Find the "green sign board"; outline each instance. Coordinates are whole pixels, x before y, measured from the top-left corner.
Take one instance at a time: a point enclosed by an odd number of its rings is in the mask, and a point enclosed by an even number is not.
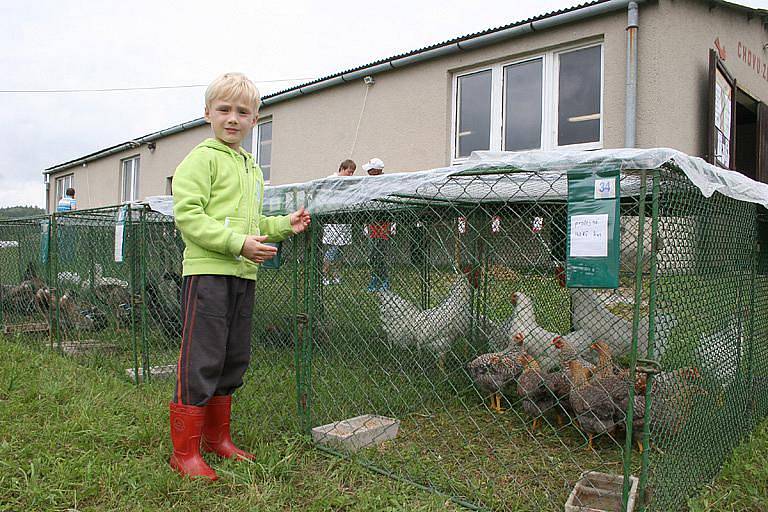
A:
[[[566,283],[568,287],[581,288],[619,288],[620,230],[620,174],[618,169],[589,170],[569,170],[568,175],[568,203]]]

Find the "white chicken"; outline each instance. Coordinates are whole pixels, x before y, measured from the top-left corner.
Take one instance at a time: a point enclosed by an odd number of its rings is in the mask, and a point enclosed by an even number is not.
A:
[[[534,356],[544,370],[549,371],[559,365],[559,360],[551,343],[560,334],[548,331],[539,325],[536,320],[533,300],[521,292],[516,292],[513,296],[513,303],[515,303],[515,314],[511,331],[516,333],[512,336],[522,337],[522,344],[526,352]]]
[[[724,389],[734,382],[737,376],[740,358],[743,356],[744,330],[739,318],[733,316],[724,327],[712,333],[700,336],[698,345],[695,350],[696,355],[699,360],[702,369],[716,380]]]
[[[504,320],[500,323],[495,322],[483,315],[480,315],[479,322],[479,328],[488,341],[488,345],[491,351],[503,351],[514,344],[514,337],[516,333],[515,328],[516,309],[513,309],[512,313]]]
[[[597,339],[605,341],[609,346],[614,356],[628,355],[630,351],[633,331],[632,326],[632,321],[624,319],[609,311],[591,289],[581,288],[575,288],[571,290],[572,306],[572,323],[575,330],[587,330]],[[667,338],[672,330],[677,324],[677,320],[673,315],[665,314],[656,314],[655,346],[657,357],[662,355],[667,346]],[[638,353],[642,358],[647,352],[650,326],[649,317],[640,318],[638,329]]]
[[[423,310],[389,290],[380,291],[380,316],[382,328],[390,345],[414,346],[420,349],[428,349],[440,356],[441,365],[452,343],[468,331],[471,324],[471,295],[473,285],[465,275],[460,274],[456,278],[447,296],[438,306]]]

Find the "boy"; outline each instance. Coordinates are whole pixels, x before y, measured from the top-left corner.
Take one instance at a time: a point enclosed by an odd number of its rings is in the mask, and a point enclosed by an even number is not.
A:
[[[259,265],[276,254],[276,249],[263,242],[276,242],[306,230],[310,223],[310,215],[303,208],[287,216],[265,217],[261,215],[264,187],[262,172],[251,155],[239,146],[257,122],[260,103],[259,92],[249,79],[240,73],[227,73],[214,80],[205,92],[205,118],[211,125],[214,136],[195,147],[176,169],[173,189],[175,221],[185,243],[182,294],[182,337],[174,396],[169,408],[173,451],[169,464],[184,476],[216,479],[217,475],[200,456],[200,448],[227,458],[250,459],[254,456],[234,446],[230,436],[231,395],[243,382],[242,378],[249,364],[254,285]]]
[[[323,276],[323,285],[328,285],[332,282],[339,285],[341,281],[338,269],[333,270],[333,276],[331,276],[332,266],[338,266],[342,252],[342,247],[350,244],[352,235],[352,226],[348,224],[327,224],[323,226],[323,234],[322,241],[326,248],[324,252],[324,258],[322,270]],[[348,177],[353,175],[356,169],[356,165],[354,161],[350,159],[342,161],[337,172],[328,177]]]

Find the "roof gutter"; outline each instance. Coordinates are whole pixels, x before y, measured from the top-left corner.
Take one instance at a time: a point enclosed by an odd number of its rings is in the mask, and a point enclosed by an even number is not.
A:
[[[597,4],[590,5],[571,11],[524,23],[494,32],[480,35],[427,50],[411,55],[391,59],[385,62],[366,67],[292,89],[263,98],[262,105],[268,106],[297,97],[309,94],[338,85],[354,81],[367,76],[385,72],[433,59],[488,46],[531,33],[567,24],[616,11],[626,9],[630,3],[640,4],[650,0],[611,0]],[[136,147],[148,142],[206,124],[202,117],[113,147],[87,156],[46,169],[43,174],[52,173],[76,166]]]
[[[205,118],[200,118],[195,120],[179,124],[174,126],[112,147],[83,157],[79,159],[64,163],[44,170],[42,174],[49,174],[69,168],[86,164],[91,161],[99,159],[121,152],[131,149],[137,148],[143,144],[197,127],[206,124]]]
[[[636,1],[630,1],[628,7],[627,40],[626,73],[625,112],[625,147],[632,148],[636,147],[636,115],[637,93],[638,55],[638,31],[639,25],[638,6]]]
[[[393,59],[386,62],[363,68],[308,85],[266,97],[263,101],[263,106],[269,106],[290,99],[340,84],[354,81],[364,77],[400,68],[425,61],[458,53],[488,46],[531,33],[578,21],[600,15],[628,8],[629,4],[637,4],[644,3],[649,0],[609,0],[609,1],[519,25],[434,48],[412,55]]]

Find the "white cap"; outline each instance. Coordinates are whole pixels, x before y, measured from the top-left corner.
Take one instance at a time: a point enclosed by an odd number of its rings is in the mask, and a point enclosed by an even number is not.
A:
[[[368,171],[372,169],[378,169],[383,170],[384,166],[384,162],[381,159],[377,158],[372,158],[370,161],[363,165],[363,170],[367,172]]]

